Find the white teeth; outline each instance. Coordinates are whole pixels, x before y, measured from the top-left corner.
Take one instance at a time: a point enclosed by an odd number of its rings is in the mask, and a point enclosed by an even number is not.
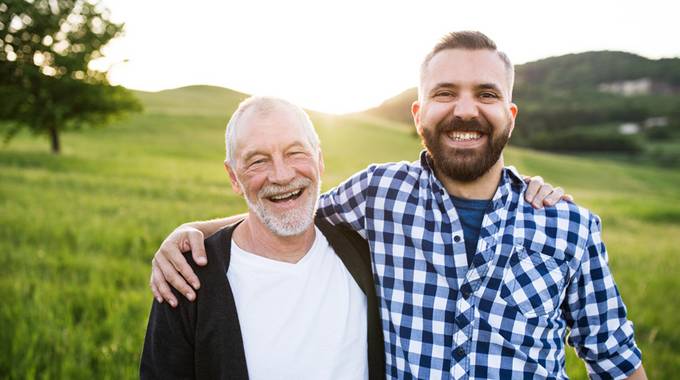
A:
[[[279,200],[294,196],[295,195],[302,191],[301,190],[297,190],[291,192],[277,195],[270,197],[275,200]]]
[[[481,137],[481,134],[478,132],[452,132],[448,134],[449,138],[450,138],[456,141],[464,141],[477,139]]]

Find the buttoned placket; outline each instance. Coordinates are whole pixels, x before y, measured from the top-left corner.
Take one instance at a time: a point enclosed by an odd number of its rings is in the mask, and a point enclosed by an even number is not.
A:
[[[479,318],[478,312],[475,306],[475,293],[487,280],[486,275],[500,252],[494,252],[502,247],[499,243],[507,221],[507,212],[510,199],[510,188],[512,181],[504,171],[504,177],[501,185],[496,192],[488,210],[485,214],[476,251],[471,265],[467,265],[464,239],[455,239],[456,236],[462,236],[463,232],[457,212],[449,195],[435,178],[430,183],[434,191],[436,201],[446,209],[451,233],[446,235],[453,238],[451,242],[445,242],[453,245],[456,279],[449,279],[449,284],[456,283],[455,317],[453,325],[453,334],[451,355],[452,363],[450,370],[450,374],[453,379],[469,379],[470,365],[470,352],[473,352],[472,339],[475,323]],[[462,265],[461,258],[465,261],[466,265]]]

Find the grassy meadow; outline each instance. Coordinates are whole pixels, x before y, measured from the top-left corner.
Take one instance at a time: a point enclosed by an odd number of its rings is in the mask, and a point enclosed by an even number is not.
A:
[[[109,127],[62,135],[64,152],[60,157],[50,154],[47,140],[20,134],[10,145],[0,147],[0,354],[0,379],[135,379],[151,300],[148,284],[151,257],[166,234],[183,221],[217,217],[246,210],[243,201],[232,193],[223,166],[223,134],[226,121],[243,95],[216,88],[197,86],[160,93],[138,93],[147,110],[119,121]],[[568,157],[510,148],[505,159],[525,174],[540,174],[550,183],[566,188],[576,199],[602,217],[610,264],[634,323],[649,378],[670,379],[680,373],[680,267],[678,243],[680,234],[680,172],[589,158]],[[313,114],[321,138],[327,167],[323,188],[328,188],[372,162],[416,160],[420,144],[406,127],[359,116],[341,117]],[[569,348],[568,371],[573,378],[585,379],[584,367]]]

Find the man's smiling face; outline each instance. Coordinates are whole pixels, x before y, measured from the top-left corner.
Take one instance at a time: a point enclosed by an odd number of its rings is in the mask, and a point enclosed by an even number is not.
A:
[[[507,67],[495,51],[489,50],[446,49],[435,54],[424,69],[422,74],[419,100],[415,102],[412,109],[417,129],[425,147],[432,158],[437,172],[454,180],[466,182],[474,181],[488,171],[499,159],[512,131],[517,110],[516,106],[510,102],[510,78]]]
[[[275,234],[282,236],[299,235],[312,225],[318,197],[323,164],[319,150],[312,146],[305,134],[299,118],[290,110],[279,108],[262,115],[246,111],[239,122],[244,124],[237,136],[235,160],[233,167],[228,167],[234,189],[245,196],[250,211]]]

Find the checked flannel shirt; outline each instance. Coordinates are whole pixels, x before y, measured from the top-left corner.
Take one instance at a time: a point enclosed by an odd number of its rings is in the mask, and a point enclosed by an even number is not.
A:
[[[380,303],[386,354],[386,373],[388,378],[411,379],[506,379],[565,379],[565,335],[570,328],[568,341],[584,361],[591,378],[624,378],[641,365],[641,354],[635,343],[632,323],[626,317],[626,310],[608,267],[606,250],[601,240],[599,218],[584,208],[562,201],[552,207],[535,209],[524,200],[525,183],[513,167],[505,168],[498,188],[485,214],[472,264],[468,267],[462,228],[452,200],[432,171],[427,154],[423,152],[419,161],[372,165],[321,197],[318,212],[334,223],[347,224],[364,236],[370,243],[375,283]]]

